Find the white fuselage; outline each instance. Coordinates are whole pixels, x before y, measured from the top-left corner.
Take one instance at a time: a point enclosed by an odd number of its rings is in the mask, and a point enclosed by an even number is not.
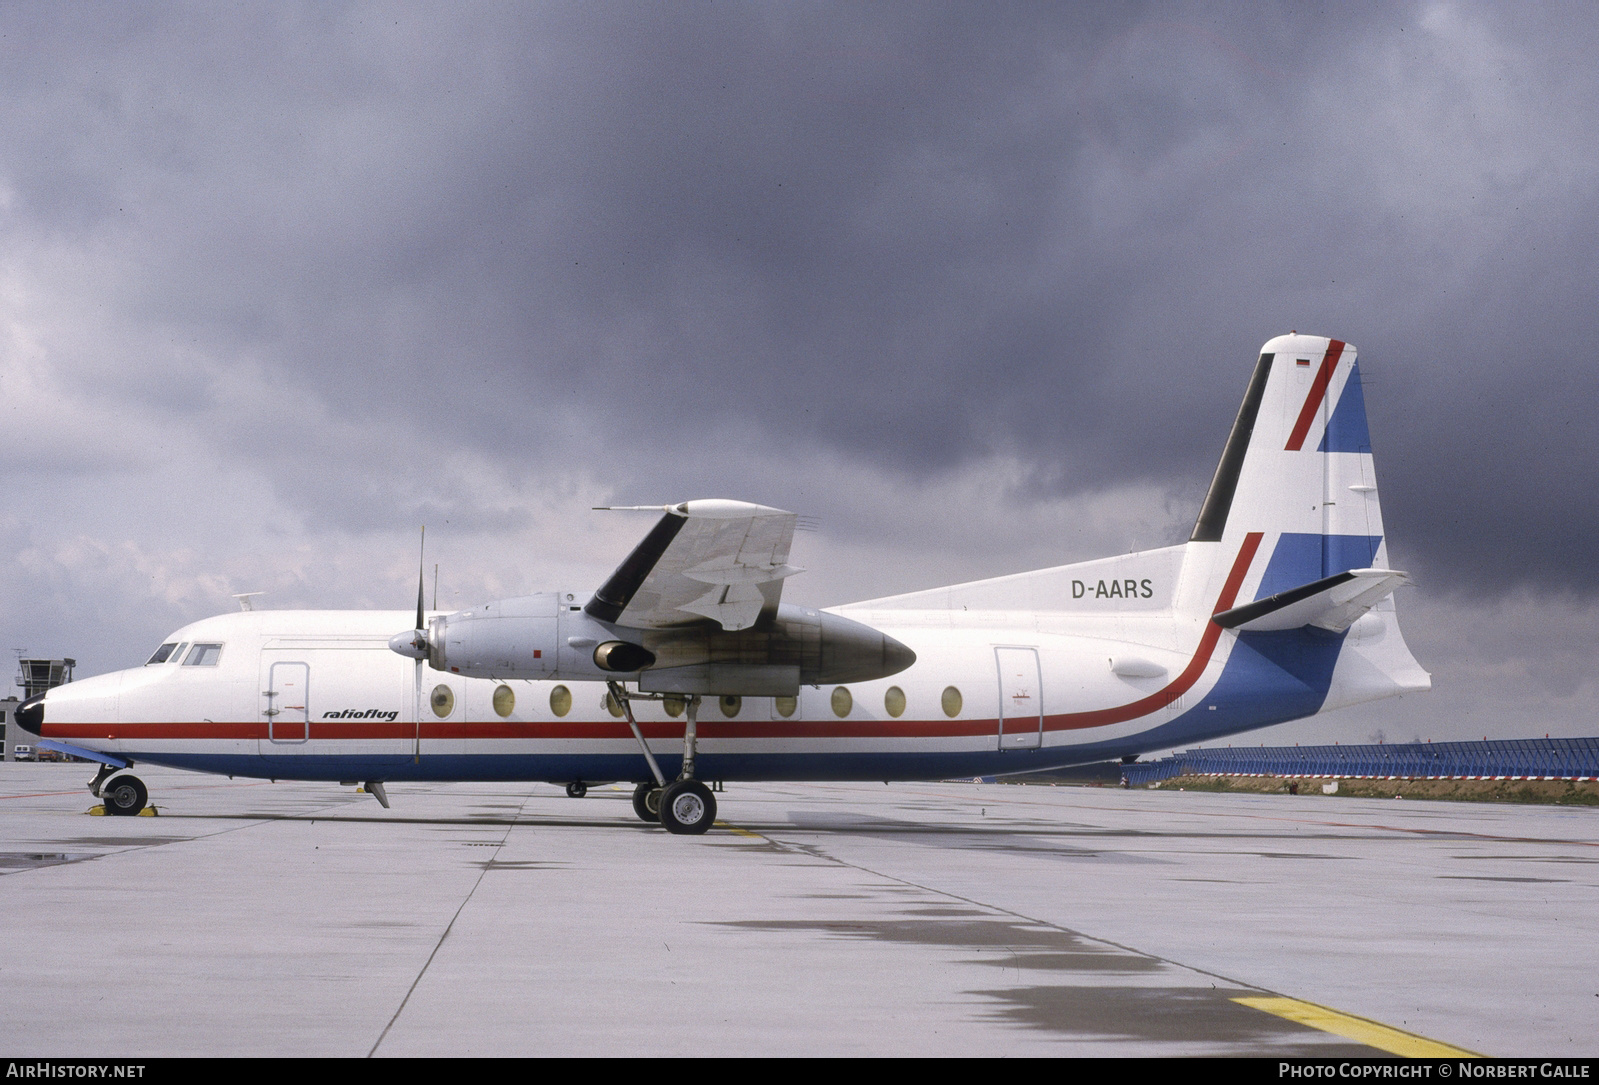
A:
[[[1233,601],[1266,564],[1257,550],[1228,562],[1221,583],[1183,584],[1183,546],[839,609],[911,646],[918,661],[893,677],[841,686],[804,686],[794,700],[769,697],[707,698],[699,709],[699,775],[711,779],[918,779],[1020,772],[1126,756],[1239,731],[1394,692],[1393,681],[1362,684],[1361,658],[1382,652],[1389,624],[1375,611],[1344,636],[1311,642],[1328,680],[1318,689],[1254,673],[1224,678],[1238,638],[1200,617]],[[179,657],[58,687],[50,696],[44,736],[127,760],[273,778],[643,780],[649,772],[634,738],[600,682],[474,679],[422,667],[419,697],[415,664],[389,650],[390,637],[412,621],[405,612],[265,611],[216,616],[184,627],[167,639],[182,645],[219,645],[207,662],[189,665]],[[663,769],[681,757],[684,719],[681,702],[633,700],[634,711]],[[1216,602],[1198,609],[1177,605],[1184,591],[1212,594]],[[965,597],[1021,606],[974,609]],[[1053,607],[1026,606],[1029,594]]]

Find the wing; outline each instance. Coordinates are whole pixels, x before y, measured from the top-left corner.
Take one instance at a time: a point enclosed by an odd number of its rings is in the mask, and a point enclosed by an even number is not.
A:
[[[776,612],[784,578],[801,571],[787,564],[796,520],[795,514],[755,504],[728,500],[698,500],[664,507],[665,515],[587,603],[584,611],[596,619],[627,627],[655,629],[687,625],[710,619],[726,630],[746,629]]]

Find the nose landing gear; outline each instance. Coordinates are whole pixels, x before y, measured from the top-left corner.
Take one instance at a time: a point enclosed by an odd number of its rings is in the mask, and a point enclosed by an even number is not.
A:
[[[136,816],[145,810],[148,803],[148,791],[144,783],[133,775],[113,775],[129,767],[131,762],[110,760],[101,763],[98,772],[87,788],[91,794],[102,800],[105,814],[111,816]]]

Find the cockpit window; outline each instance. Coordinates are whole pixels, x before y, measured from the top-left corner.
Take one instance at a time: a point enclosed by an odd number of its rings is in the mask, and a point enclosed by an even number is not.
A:
[[[195,643],[184,660],[183,666],[215,666],[219,661],[222,644],[218,643]]]
[[[162,645],[147,662],[147,666],[166,662],[178,646],[176,642],[170,642]]]

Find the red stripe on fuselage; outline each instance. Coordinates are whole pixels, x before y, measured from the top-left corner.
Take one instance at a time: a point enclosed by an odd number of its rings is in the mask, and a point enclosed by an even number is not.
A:
[[[720,721],[700,719],[698,729],[699,738],[924,738],[996,736],[998,720],[774,721]],[[146,739],[270,740],[266,721],[230,723],[46,723],[42,737],[69,740],[74,738],[135,740]],[[1162,690],[1128,704],[1112,708],[1045,716],[1044,730],[1076,730],[1129,721],[1166,707],[1190,689],[1208,666],[1223,629],[1207,620],[1198,646],[1183,672]],[[629,728],[622,722],[497,722],[426,722],[420,728],[422,740],[475,739],[631,739]],[[418,726],[413,722],[313,720],[311,741],[358,740],[415,740]],[[1211,614],[1231,609],[1264,535],[1253,531],[1245,537]],[[647,739],[681,739],[684,725],[672,721],[639,722]],[[300,743],[279,743],[287,751]]]
[[[1158,692],[1126,705],[1115,708],[1045,717],[1045,730],[1068,730],[1101,726],[1132,720],[1165,707],[1180,697],[1194,685],[1208,664],[1222,632],[1222,627],[1212,621],[1207,621],[1199,645],[1184,671],[1171,683]],[[1263,537],[1261,531],[1247,534],[1213,609],[1212,616],[1231,608]]]
[[[1333,372],[1340,358],[1346,344],[1338,340],[1330,340],[1329,346],[1285,447],[1287,451],[1300,451],[1309,429],[1322,403]]]
[[[722,721],[700,719],[697,726],[699,738],[854,737],[954,737],[996,734],[996,720],[784,721]],[[457,739],[602,739],[633,740],[626,723],[606,721],[504,722],[467,721],[458,723],[424,722],[420,737],[427,742]],[[148,723],[94,724],[51,723],[46,737],[61,739],[185,739],[269,741],[266,723],[152,722]],[[358,728],[314,720],[310,741],[367,740],[414,741],[417,729],[414,722],[365,724]],[[640,721],[640,729],[648,739],[680,739],[685,725],[678,721]],[[280,740],[277,745],[290,749],[304,740]]]

